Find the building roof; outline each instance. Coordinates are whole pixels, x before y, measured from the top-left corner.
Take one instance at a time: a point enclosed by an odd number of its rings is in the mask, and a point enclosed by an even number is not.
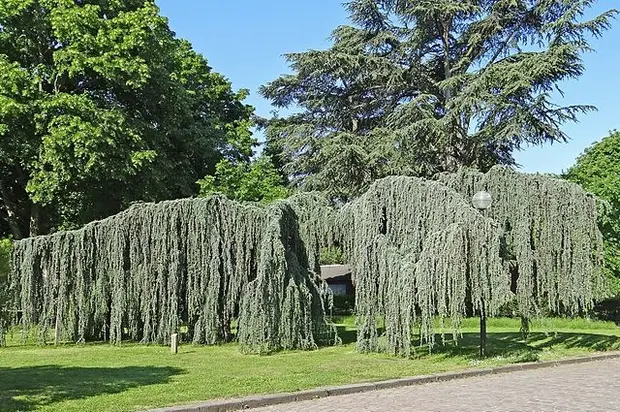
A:
[[[320,270],[321,268],[321,277],[325,280],[339,277],[350,274],[352,269],[347,265],[343,265],[337,264],[335,265],[321,265]]]

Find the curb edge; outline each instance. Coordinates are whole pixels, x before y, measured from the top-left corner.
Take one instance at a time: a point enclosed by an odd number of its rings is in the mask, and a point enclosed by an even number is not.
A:
[[[469,369],[457,372],[448,372],[372,382],[336,386],[324,387],[302,391],[250,396],[241,398],[215,400],[193,404],[152,409],[147,412],[228,412],[314,399],[357,393],[432,383],[521,371],[554,367],[620,358],[620,351],[606,353],[602,353],[586,356],[569,358],[557,360],[506,365],[491,368]]]

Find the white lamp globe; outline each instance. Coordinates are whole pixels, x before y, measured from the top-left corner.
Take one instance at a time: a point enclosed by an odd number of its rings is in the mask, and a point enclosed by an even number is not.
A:
[[[484,191],[480,191],[476,193],[475,193],[473,197],[472,198],[472,202],[474,206],[474,207],[480,210],[484,210],[488,209],[491,205],[492,201],[492,197],[488,192]]]

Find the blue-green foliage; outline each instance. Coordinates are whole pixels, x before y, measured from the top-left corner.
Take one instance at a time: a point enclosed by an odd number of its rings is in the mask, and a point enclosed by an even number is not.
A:
[[[0,239],[0,347],[4,342],[4,336],[8,322],[8,309],[7,305],[8,301],[8,277],[10,269],[10,260],[12,247],[12,243],[11,239]]]

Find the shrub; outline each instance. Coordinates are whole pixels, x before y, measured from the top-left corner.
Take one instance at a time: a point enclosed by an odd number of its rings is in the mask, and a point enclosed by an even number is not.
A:
[[[620,326],[620,297],[616,296],[616,297],[602,301],[595,305],[593,312],[594,318],[601,320],[608,321],[612,321]]]
[[[324,265],[337,264],[344,264],[344,257],[341,248],[337,247],[327,247],[320,250],[320,264]]]

